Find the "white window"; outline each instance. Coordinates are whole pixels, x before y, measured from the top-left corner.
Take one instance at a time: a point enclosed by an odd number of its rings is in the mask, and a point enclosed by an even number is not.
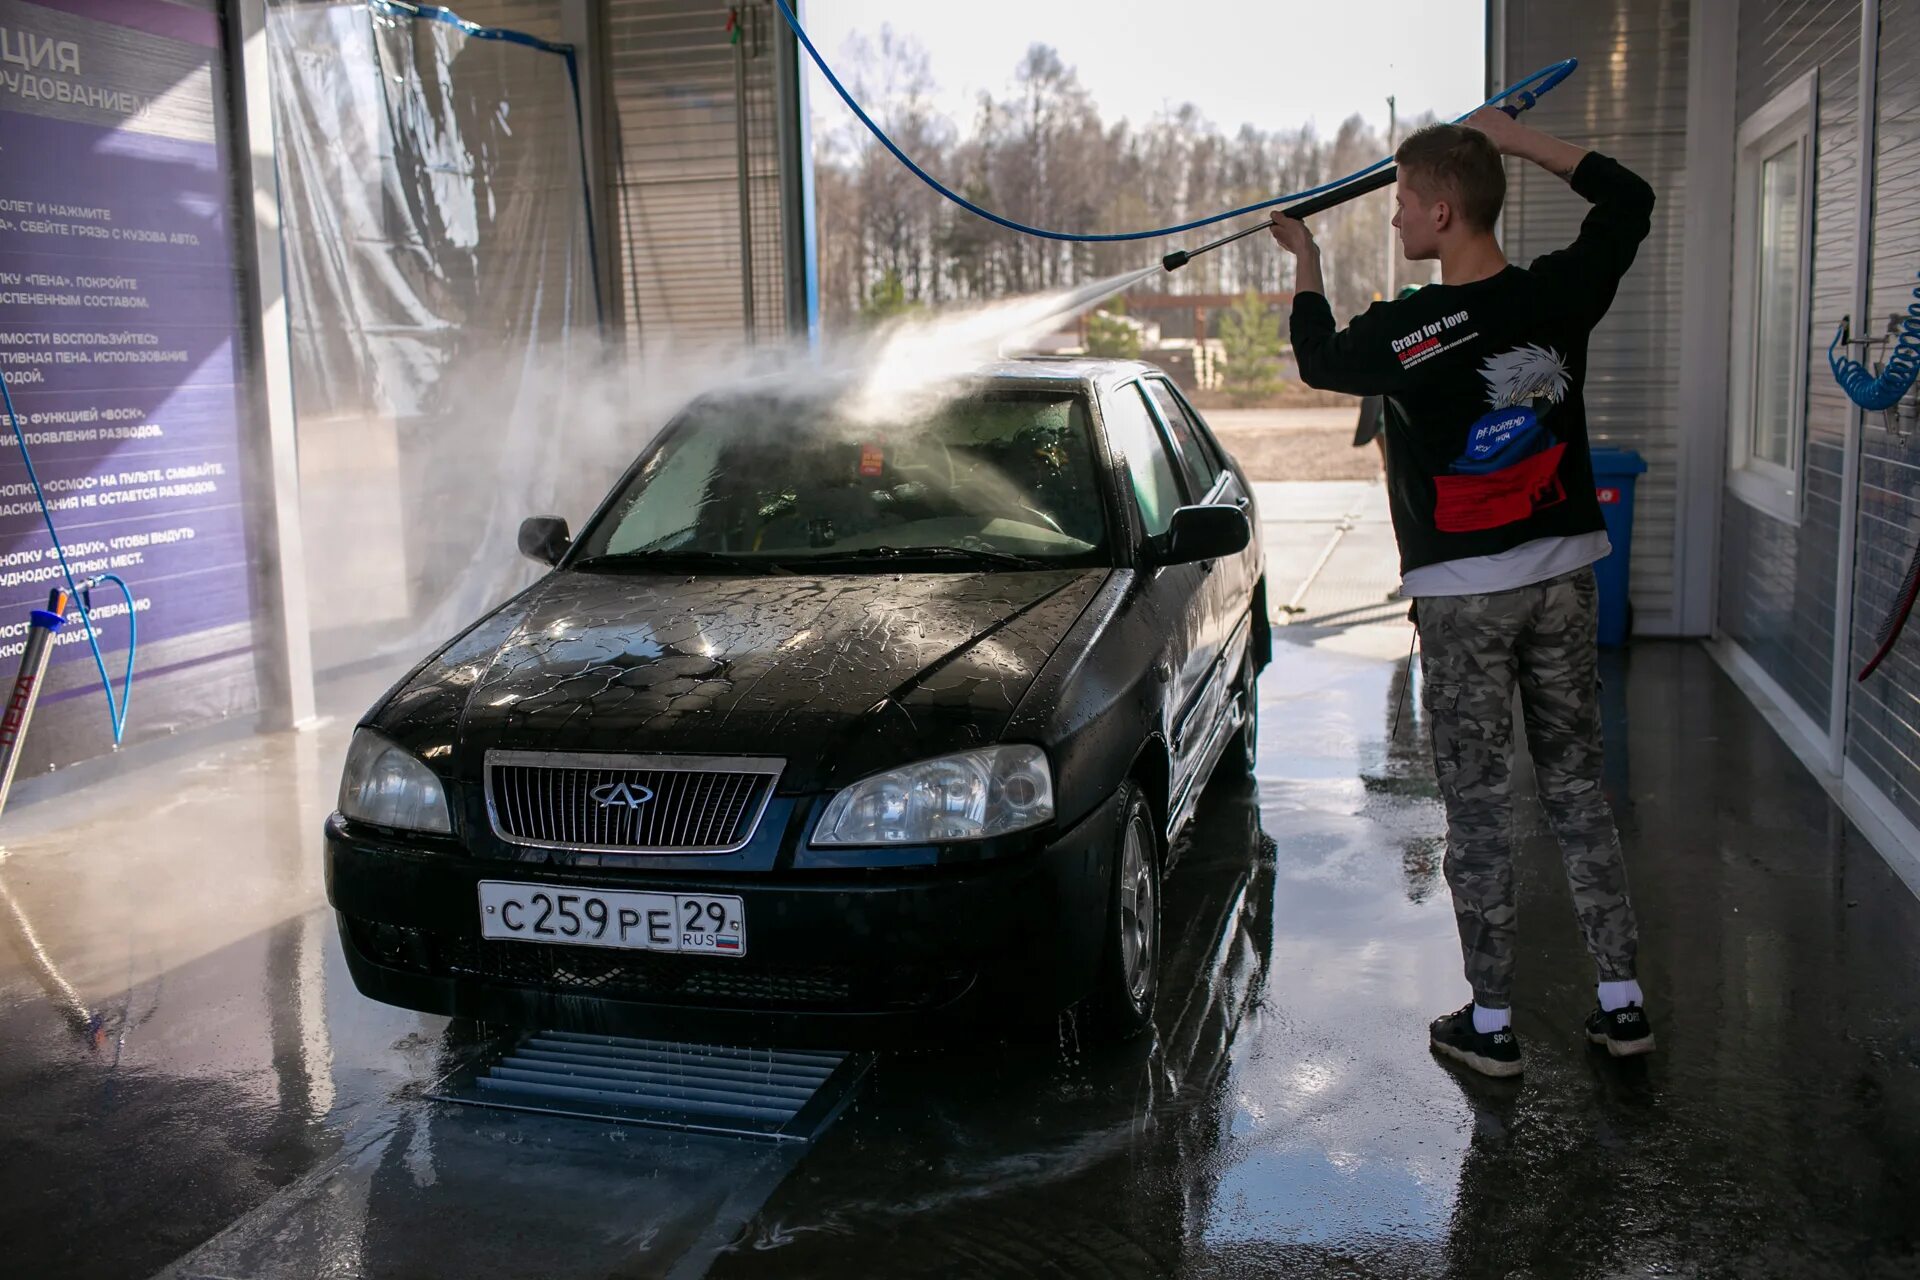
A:
[[[1811,71],[1751,116],[1739,130],[1736,196],[1729,485],[1737,497],[1781,519],[1797,524],[1802,510],[1807,360],[1809,348],[1813,154],[1818,79]]]

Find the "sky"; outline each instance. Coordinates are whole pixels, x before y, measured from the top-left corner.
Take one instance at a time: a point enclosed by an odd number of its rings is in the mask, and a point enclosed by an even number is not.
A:
[[[1246,122],[1272,130],[1314,123],[1325,136],[1356,111],[1384,132],[1389,94],[1396,95],[1401,120],[1431,109],[1447,119],[1465,112],[1484,99],[1485,3],[1473,0],[1135,0],[807,0],[801,14],[815,43],[833,64],[851,32],[877,38],[883,23],[917,39],[929,52],[938,106],[965,130],[980,90],[1002,92],[1029,43],[1050,43],[1077,72],[1106,120],[1147,121],[1162,108],[1190,101],[1227,134]],[[829,85],[810,68],[809,90],[816,120],[833,126],[848,118]]]

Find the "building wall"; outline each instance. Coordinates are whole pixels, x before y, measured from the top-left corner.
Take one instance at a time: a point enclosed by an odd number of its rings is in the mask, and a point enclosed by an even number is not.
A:
[[[1826,371],[1825,352],[1834,330],[1853,304],[1859,143],[1859,5],[1828,0],[1744,1],[1739,5],[1735,121],[1745,120],[1809,70],[1819,71],[1813,203],[1813,270],[1806,392],[1805,477],[1802,519],[1794,525],[1747,505],[1729,490],[1724,502],[1718,630],[1738,642],[1819,725],[1829,718],[1844,446],[1849,423],[1849,402]]]
[[[1495,49],[1503,52],[1493,78],[1502,84],[1572,55],[1581,68],[1526,116],[1534,126],[1611,155],[1646,178],[1660,194],[1652,229],[1607,318],[1592,336],[1586,398],[1593,442],[1633,448],[1646,458],[1650,470],[1639,481],[1631,572],[1636,631],[1667,634],[1676,630],[1676,497],[1680,471],[1679,351],[1682,280],[1680,258],[1687,194],[1685,162],[1689,17],[1687,0],[1600,0],[1576,6],[1537,0],[1512,0],[1494,7]],[[1512,163],[1502,235],[1508,257],[1522,264],[1573,240],[1587,206],[1560,181],[1531,165]]]
[[[1737,117],[1742,121],[1810,69],[1818,72],[1811,315],[1808,334],[1804,512],[1799,522],[1782,521],[1725,494],[1719,574],[1719,631],[1740,646],[1820,729],[1826,730],[1844,705],[1844,780],[1849,797],[1869,787],[1873,817],[1892,831],[1901,821],[1920,826],[1920,629],[1905,637],[1876,674],[1862,684],[1850,677],[1876,648],[1876,632],[1896,596],[1920,536],[1920,445],[1912,425],[1855,410],[1827,370],[1826,349],[1843,316],[1851,315],[1855,334],[1885,334],[1889,316],[1913,304],[1920,246],[1920,0],[1879,0],[1872,92],[1873,161],[1864,191],[1861,180],[1861,5],[1804,0],[1738,0]],[[1864,317],[1856,310],[1861,200],[1870,201],[1869,295]],[[1848,441],[1858,440],[1857,514],[1845,524]]]
[[[1582,69],[1530,117],[1543,128],[1613,153],[1648,177],[1662,197],[1653,234],[1594,345],[1590,384],[1596,436],[1634,445],[1649,457],[1632,570],[1640,632],[1665,630],[1677,606],[1699,627],[1709,606],[1729,664],[1772,681],[1761,695],[1803,713],[1792,736],[1812,767],[1838,776],[1852,814],[1894,859],[1920,854],[1920,627],[1911,630],[1871,680],[1854,683],[1920,542],[1920,425],[1857,412],[1829,374],[1825,353],[1842,318],[1860,310],[1862,234],[1869,281],[1865,315],[1853,314],[1855,332],[1886,333],[1889,316],[1913,305],[1920,262],[1920,0],[1814,0],[1615,0],[1575,7],[1535,0],[1491,0],[1489,29],[1492,79],[1499,83],[1565,56],[1580,57]],[[1809,72],[1817,72],[1803,477],[1796,520],[1756,509],[1727,486],[1727,349],[1733,318],[1720,273],[1753,270],[1733,260],[1733,196],[1727,185],[1738,126]],[[1511,257],[1524,262],[1573,233],[1580,207],[1551,178],[1518,168],[1503,234]],[[1688,269],[1700,282],[1695,293],[1680,293],[1681,220],[1690,198],[1700,203]],[[1672,570],[1677,479],[1681,509],[1693,522],[1684,589]],[[1686,85],[1690,37],[1726,60],[1726,70],[1697,67],[1691,103]],[[1862,21],[1875,15],[1875,80],[1861,93]],[[1862,101],[1871,103],[1872,162],[1862,187]],[[1683,330],[1702,356],[1676,368]],[[1697,421],[1682,422],[1676,410],[1683,386]],[[1676,445],[1693,459],[1692,475],[1678,475]]]
[[[1920,0],[1881,0],[1876,113],[1876,148],[1870,313],[1878,333],[1890,315],[1913,305],[1920,266]],[[1867,413],[1863,421],[1861,477],[1853,602],[1851,669],[1856,669],[1876,650],[1875,633],[1900,586],[1920,536],[1920,439],[1913,424],[1891,430],[1879,413]],[[1848,707],[1847,758],[1910,821],[1920,825],[1920,624],[1910,623],[1899,645],[1872,678],[1852,686]],[[1831,383],[1823,367],[1817,376]]]

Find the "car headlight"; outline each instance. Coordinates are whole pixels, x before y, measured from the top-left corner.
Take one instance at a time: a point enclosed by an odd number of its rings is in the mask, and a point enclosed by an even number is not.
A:
[[[1027,829],[1053,819],[1055,812],[1051,774],[1045,752],[1031,745],[1009,745],[984,748],[923,761],[862,780],[839,792],[828,805],[813,838],[814,845],[874,845],[938,843],[982,839]]]
[[[343,816],[353,820],[393,828],[450,834],[452,829],[444,787],[428,767],[405,750],[376,733],[361,728],[354,735],[343,774],[338,807]]]

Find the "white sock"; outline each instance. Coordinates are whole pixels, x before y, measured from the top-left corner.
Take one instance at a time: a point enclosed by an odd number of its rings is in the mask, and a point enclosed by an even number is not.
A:
[[[1476,1002],[1473,1007],[1472,1018],[1475,1032],[1479,1034],[1489,1034],[1509,1028],[1511,1023],[1511,1008],[1492,1009],[1480,1005]]]
[[[1612,1012],[1630,1005],[1644,1005],[1644,998],[1640,986],[1635,979],[1620,981],[1600,981],[1597,986],[1598,1002],[1603,1011]]]

